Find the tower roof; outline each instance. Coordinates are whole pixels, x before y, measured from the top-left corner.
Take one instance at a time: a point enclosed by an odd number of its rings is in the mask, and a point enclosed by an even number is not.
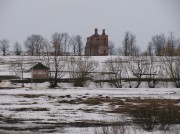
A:
[[[98,30],[99,29],[95,28],[95,33],[90,37],[99,37],[101,35],[98,34]]]
[[[102,35],[106,35],[105,30],[104,28],[102,31]]]

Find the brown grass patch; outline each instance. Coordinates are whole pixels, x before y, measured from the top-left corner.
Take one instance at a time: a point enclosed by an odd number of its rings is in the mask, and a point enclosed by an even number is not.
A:
[[[15,108],[17,109],[13,109],[10,111],[15,111],[19,112],[24,111],[49,111],[49,109],[45,108]]]
[[[89,98],[85,100],[84,99],[83,103],[89,105],[97,105],[101,104],[101,102],[102,100],[98,98]]]
[[[45,95],[41,94],[19,94],[16,96],[22,96],[26,98],[37,98]]]

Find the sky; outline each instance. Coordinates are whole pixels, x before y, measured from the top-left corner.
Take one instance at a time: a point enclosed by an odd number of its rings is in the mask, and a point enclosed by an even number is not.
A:
[[[121,46],[126,31],[133,33],[136,37],[137,43],[141,50],[145,50],[152,36],[164,33],[167,37],[170,32],[174,32],[176,38],[180,38],[180,0],[0,0],[0,40],[5,38],[9,39],[11,48],[12,49],[13,44],[17,41],[22,45],[24,45],[24,41],[28,38],[27,37],[33,34],[41,34],[45,38],[51,41],[51,36],[56,32],[61,33],[66,32],[70,35],[82,35],[84,43],[87,37],[94,34],[94,29],[98,27],[100,35],[102,33],[102,29],[106,29],[106,34],[109,35],[109,39],[115,43],[116,47]]]

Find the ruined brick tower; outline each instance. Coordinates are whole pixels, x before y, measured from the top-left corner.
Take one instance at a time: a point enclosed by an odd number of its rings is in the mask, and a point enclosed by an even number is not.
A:
[[[108,55],[108,35],[106,35],[105,31],[103,28],[102,35],[100,35],[98,34],[98,30],[96,27],[95,32],[95,34],[89,37],[87,37],[87,41],[85,49],[85,55],[88,56],[104,56]]]

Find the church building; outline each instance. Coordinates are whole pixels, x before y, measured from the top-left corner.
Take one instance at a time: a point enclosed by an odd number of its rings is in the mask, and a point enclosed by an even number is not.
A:
[[[96,27],[95,32],[92,36],[91,36],[87,38],[87,41],[85,49],[85,55],[88,56],[104,56],[108,55],[108,35],[106,35],[105,30],[104,28],[101,35],[98,34],[98,30]]]

